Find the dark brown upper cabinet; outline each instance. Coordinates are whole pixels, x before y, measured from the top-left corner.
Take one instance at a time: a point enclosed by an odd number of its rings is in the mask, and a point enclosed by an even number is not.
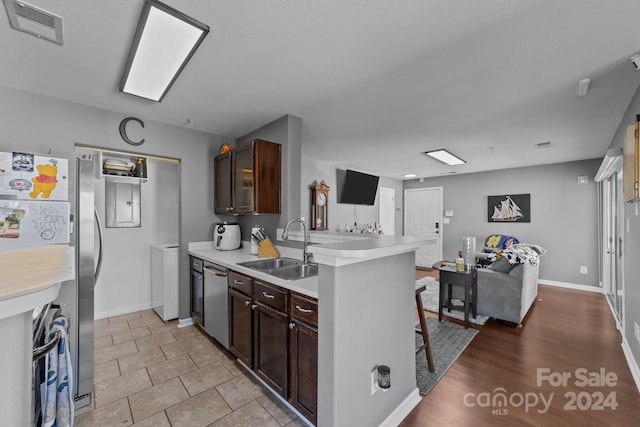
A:
[[[268,214],[281,213],[281,144],[271,142],[259,139],[255,139],[247,143],[235,148],[229,153],[217,156],[214,161],[214,213],[251,214],[261,213]]]

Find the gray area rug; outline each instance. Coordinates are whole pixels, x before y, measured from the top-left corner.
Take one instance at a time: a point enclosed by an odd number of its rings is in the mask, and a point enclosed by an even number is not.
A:
[[[479,331],[472,328],[465,329],[463,326],[444,320],[440,322],[436,319],[427,316],[426,320],[431,352],[435,370],[433,373],[429,372],[426,359],[425,352],[422,351],[416,354],[416,372],[417,386],[421,395],[426,395],[430,390],[443,376],[472,340]],[[422,336],[415,333],[416,337],[416,347],[422,344]],[[421,325],[417,324],[418,329]]]
[[[439,306],[439,282],[432,277],[427,276],[416,281],[416,286],[418,283],[426,285],[426,290],[421,293],[422,300],[424,309],[437,314]],[[478,313],[475,320],[470,313],[469,322],[478,325],[484,325],[490,317],[479,314]],[[449,312],[444,308],[443,315],[461,320],[464,320],[464,311],[456,310]]]

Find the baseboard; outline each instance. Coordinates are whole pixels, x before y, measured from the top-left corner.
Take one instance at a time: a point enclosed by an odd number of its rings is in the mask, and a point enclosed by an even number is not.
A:
[[[419,394],[419,391],[416,387],[400,404],[379,426],[384,427],[398,426],[408,415],[420,402],[421,398]]]
[[[180,319],[179,318],[178,324],[178,328],[181,328],[193,325],[195,324],[194,318],[192,317],[188,317],[190,318]]]
[[[602,288],[597,286],[592,286],[577,284],[565,282],[554,281],[543,279],[539,279],[538,282],[541,285],[546,285],[565,288],[598,293],[603,293]]]
[[[623,340],[621,345],[633,378],[637,388],[640,393],[640,369],[636,361],[625,337],[623,335]]]
[[[134,312],[146,310],[152,308],[151,302],[138,305],[134,306],[129,306],[108,311],[102,312],[97,312],[93,315],[95,320],[111,317],[113,317]]]
[[[291,411],[298,416],[300,423],[301,423],[309,427],[314,427],[314,425],[309,421],[289,402],[277,392],[259,376],[258,376],[254,370],[250,368],[240,360],[236,358],[236,360],[247,372],[249,374],[270,391],[274,398],[278,400],[283,404]]]
[[[605,295],[605,299],[610,309],[613,318],[616,325],[616,329],[619,330],[622,335],[624,335],[623,327],[618,318],[615,312],[615,310],[609,298]]]

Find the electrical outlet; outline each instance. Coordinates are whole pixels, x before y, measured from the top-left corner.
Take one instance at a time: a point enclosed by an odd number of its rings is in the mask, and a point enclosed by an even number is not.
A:
[[[378,383],[378,365],[375,365],[372,370],[371,373],[371,396],[375,393],[380,389]]]
[[[588,274],[588,270],[587,266],[580,266],[580,274]]]

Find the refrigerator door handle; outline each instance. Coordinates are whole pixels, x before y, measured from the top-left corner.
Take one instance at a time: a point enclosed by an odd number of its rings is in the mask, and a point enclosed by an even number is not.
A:
[[[103,230],[101,221],[96,208],[94,205],[94,216],[96,221],[98,233],[99,247],[98,258],[96,264],[96,269],[94,275],[94,286],[97,285],[97,281],[100,275],[102,265],[103,253]]]

